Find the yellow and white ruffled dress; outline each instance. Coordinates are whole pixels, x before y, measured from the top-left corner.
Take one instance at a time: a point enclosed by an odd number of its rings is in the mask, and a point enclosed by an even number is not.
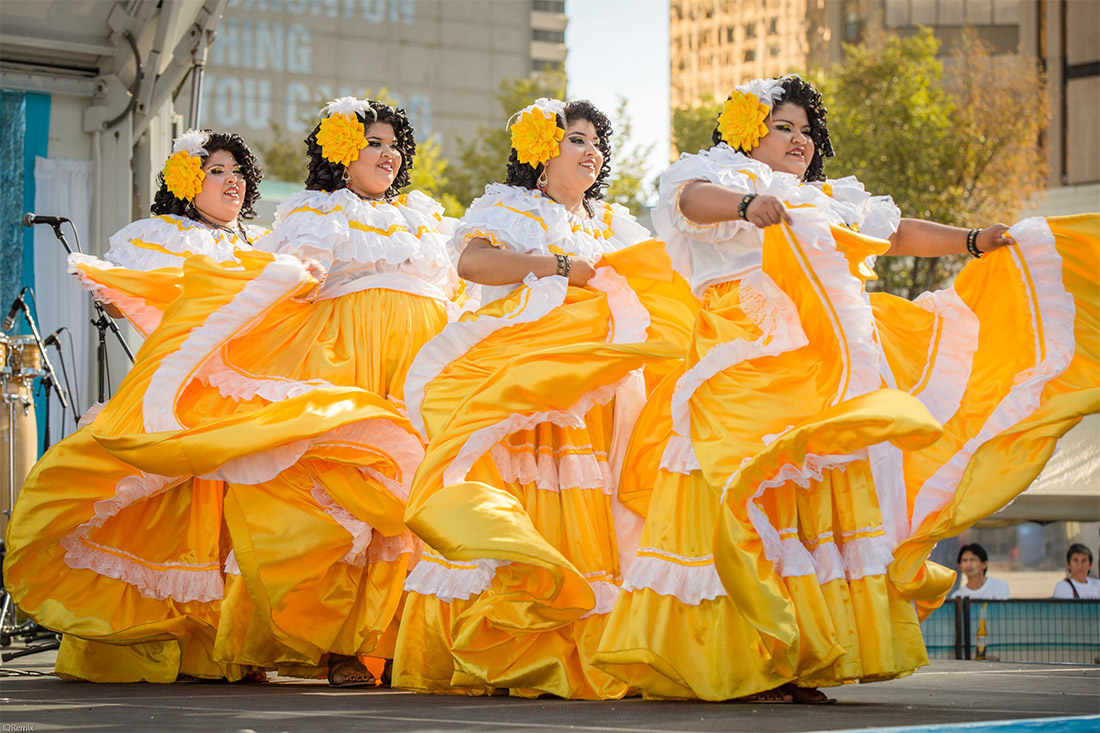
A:
[[[31,473],[17,504],[5,570],[12,596],[43,625],[96,643],[57,670],[64,675],[102,681],[173,681],[179,673],[236,679],[251,669],[278,667],[283,673],[321,675],[329,654],[385,654],[383,636],[391,625],[415,542],[402,523],[405,496],[424,444],[400,409],[400,388],[411,349],[443,328],[446,306],[437,298],[365,286],[330,299],[328,283],[347,288],[360,267],[380,284],[379,261],[446,262],[446,223],[426,197],[410,196],[389,204],[367,205],[351,195],[306,193],[284,204],[271,246],[290,251],[296,227],[309,257],[327,264],[329,280],[319,284],[294,253],[239,252],[239,262],[230,268],[202,255],[185,260],[180,293],[143,346],[129,375],[93,423],[51,449]]]
[[[132,222],[110,238],[110,247],[103,259],[74,252],[69,258],[69,269],[98,302],[114,305],[144,338],[158,326],[166,308],[181,293],[184,261],[192,255],[205,255],[228,266],[237,266],[237,252],[251,250],[251,245],[268,231],[258,226],[244,225],[246,238],[178,216],[162,215]],[[203,631],[190,630],[182,652],[159,643],[123,647],[106,645],[78,636],[64,636],[57,660],[57,671],[61,676],[101,681],[174,680],[181,664],[197,676],[237,678],[247,669],[214,664],[209,655],[213,637],[203,638]],[[121,574],[140,572],[132,562],[125,570],[95,547],[71,542],[65,549],[66,562]],[[79,446],[88,447],[104,465],[113,464],[107,474],[124,475],[133,468],[111,460],[92,443],[90,433],[66,440],[66,449],[74,456],[89,457]],[[105,498],[97,487],[86,494],[87,480],[67,489],[63,482],[51,485],[50,473],[43,488],[53,502],[55,492],[66,495],[76,504]],[[36,506],[33,486],[42,472],[36,471],[29,479],[24,492],[30,492],[17,511]],[[84,628],[57,620],[49,613],[38,618],[52,629]],[[43,527],[37,520],[29,526],[18,528],[14,537],[28,537]],[[176,595],[192,603],[206,592],[193,590]],[[198,494],[217,488],[197,481],[194,486]],[[210,622],[214,615],[203,612],[203,624]],[[94,416],[102,406],[96,405],[84,419]],[[13,563],[15,575],[8,578],[19,578],[20,566]],[[15,544],[17,558],[19,538],[8,542],[8,548]],[[43,519],[55,516],[48,512],[41,515]]]
[[[702,300],[684,370],[660,385],[639,421],[632,451],[663,450],[643,535],[594,661],[598,667],[651,696],[722,700],[770,689],[786,682],[817,686],[902,677],[928,662],[918,620],[941,603],[953,580],[953,571],[926,561],[932,546],[1008,503],[1038,474],[1062,434],[1098,406],[1098,215],[1023,220],[1009,230],[1016,244],[969,263],[948,290],[924,294],[913,302],[864,290],[869,257],[885,251],[900,218],[889,199],[870,197],[854,178],[807,185],[722,146],[677,161],[662,180],[654,222],[676,265]],[[781,197],[787,204],[794,223],[760,230],[740,220],[699,227],[679,213],[679,192],[693,179]]]
[[[451,324],[419,352],[406,384],[409,416],[432,440],[410,496],[406,522],[429,545],[409,578],[394,668],[394,685],[421,691],[481,693],[507,687],[516,695],[553,694],[569,698],[616,698],[628,693],[628,686],[591,667],[589,660],[620,587],[623,553],[629,559],[642,520],[617,501],[617,465],[644,395],[643,365],[682,352],[693,301],[684,281],[675,277],[661,247],[622,207],[595,201],[593,218],[579,218],[535,191],[495,184],[472,205],[455,230],[454,246],[459,253],[470,239],[480,237],[510,251],[542,254],[557,253],[599,259],[596,274],[585,288],[569,287],[564,277],[527,278],[522,284],[482,288],[483,308]],[[681,347],[647,345],[645,341],[678,338]]]
[[[205,255],[227,266],[232,266],[237,260],[236,250],[247,250],[268,231],[255,225],[244,225],[245,240],[235,233],[208,226],[185,217],[173,215],[160,215],[136,221],[121,229],[110,238],[110,248],[102,259],[77,253],[69,256],[69,272],[76,275],[97,301],[116,306],[144,338],[157,326],[168,304],[179,295],[182,263],[190,256]]]

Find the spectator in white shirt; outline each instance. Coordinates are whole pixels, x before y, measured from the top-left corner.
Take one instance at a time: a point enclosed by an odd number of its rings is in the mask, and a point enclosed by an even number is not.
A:
[[[1058,582],[1054,587],[1053,598],[1058,599],[1100,599],[1100,580],[1087,576],[1092,567],[1093,557],[1091,550],[1083,544],[1075,543],[1070,546],[1067,552],[1067,571],[1068,577]]]
[[[1005,581],[986,577],[986,572],[988,568],[988,554],[981,545],[975,543],[964,546],[960,549],[957,562],[965,580],[951,596],[952,599],[965,597],[988,600],[1004,600],[1009,598],[1009,586]]]

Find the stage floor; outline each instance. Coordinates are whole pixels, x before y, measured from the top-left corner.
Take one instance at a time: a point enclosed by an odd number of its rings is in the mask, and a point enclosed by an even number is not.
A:
[[[1100,719],[1052,721],[1067,716],[1100,716],[1100,666],[937,661],[909,678],[883,683],[844,686],[830,690],[839,703],[826,706],[769,705],[738,703],[647,702],[640,699],[600,702],[420,695],[384,689],[331,689],[325,682],[275,678],[268,684],[101,685],[67,682],[52,676],[54,651],[5,662],[0,668],[0,716],[4,731],[169,731],[182,733],[316,731],[439,731],[447,733],[470,731],[641,731],[683,733],[714,731],[828,731],[921,725],[926,730],[943,730],[942,726],[1030,720],[1030,726],[979,726],[978,730],[1100,731]],[[21,649],[18,643],[3,651]]]

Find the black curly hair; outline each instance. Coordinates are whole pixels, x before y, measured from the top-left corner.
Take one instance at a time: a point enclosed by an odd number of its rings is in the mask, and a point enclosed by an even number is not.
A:
[[[260,197],[259,184],[263,178],[263,174],[253,153],[239,134],[203,130],[207,137],[203,146],[208,155],[220,150],[225,150],[233,156],[239,166],[246,183],[245,196],[238,216],[238,220],[252,220],[257,214],[253,206]],[[200,216],[192,201],[183,201],[167,190],[162,173],[157,176],[158,188],[150,211],[155,215],[173,215],[182,216],[198,221]]]
[[[833,157],[834,153],[829,134],[827,119],[827,110],[823,104],[821,95],[813,86],[796,75],[788,75],[778,79],[783,88],[783,93],[773,106],[772,110],[784,103],[792,103],[802,107],[805,111],[810,125],[810,136],[814,143],[814,154],[803,177],[807,181],[825,181],[824,157]],[[724,142],[717,125],[712,134],[712,146]],[[740,150],[745,153],[751,152]]]
[[[363,123],[365,131],[376,122],[389,124],[393,128],[396,148],[401,152],[401,164],[392,184],[384,194],[387,198],[396,196],[399,190],[409,184],[416,150],[414,131],[404,109],[392,107],[376,100],[366,100],[375,114],[374,118],[362,112],[357,113],[358,120]],[[319,122],[305,141],[309,158],[309,166],[305,186],[307,190],[331,192],[347,186],[344,177],[346,166],[332,162],[324,158],[316,137],[321,127]]]
[[[603,164],[594,183],[585,193],[585,199],[603,199],[603,190],[608,185],[607,180],[610,173],[611,150],[610,139],[613,133],[611,122],[600,110],[587,100],[577,100],[565,104],[565,123],[558,117],[558,127],[564,129],[577,120],[586,120],[592,124],[597,136],[597,147],[603,155]],[[508,160],[506,184],[522,187],[533,190],[537,188],[537,181],[544,168],[544,163],[535,168],[525,163],[520,163],[516,150],[512,149]]]

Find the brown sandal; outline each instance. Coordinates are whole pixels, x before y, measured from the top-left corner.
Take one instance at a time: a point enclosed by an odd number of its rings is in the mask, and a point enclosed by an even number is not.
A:
[[[745,703],[768,704],[792,704],[795,702],[793,694],[781,687],[776,688],[741,697],[734,700],[734,702]]]
[[[347,687],[374,687],[377,683],[376,679],[357,657],[338,655],[331,655],[327,676],[329,684],[334,687],[342,688]]]
[[[819,705],[836,703],[836,699],[829,697],[818,689],[810,687],[801,687],[792,683],[788,683],[778,688],[790,694],[795,704],[810,705]]]

